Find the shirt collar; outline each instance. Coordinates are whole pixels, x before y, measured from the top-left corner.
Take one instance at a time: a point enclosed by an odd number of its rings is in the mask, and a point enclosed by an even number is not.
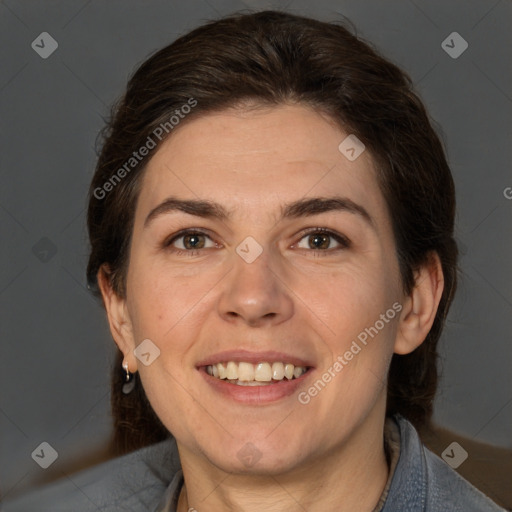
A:
[[[410,512],[422,512],[426,511],[427,489],[427,463],[423,446],[418,434],[412,424],[400,415],[395,415],[394,419],[399,428],[400,438],[400,455],[393,476],[386,501],[381,512],[394,512],[398,510],[406,510]]]
[[[167,488],[161,500],[157,506],[154,512],[176,512],[180,492],[184,481],[182,469],[179,469],[174,476],[171,482]]]

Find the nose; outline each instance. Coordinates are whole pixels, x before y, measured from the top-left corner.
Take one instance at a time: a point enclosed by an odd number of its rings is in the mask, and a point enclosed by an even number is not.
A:
[[[293,314],[294,306],[291,292],[284,282],[284,277],[270,267],[268,254],[264,251],[253,263],[248,263],[238,256],[234,254],[234,267],[223,282],[223,289],[218,304],[218,311],[222,318],[231,323],[244,323],[251,327],[260,327],[268,325],[277,325],[289,319]]]

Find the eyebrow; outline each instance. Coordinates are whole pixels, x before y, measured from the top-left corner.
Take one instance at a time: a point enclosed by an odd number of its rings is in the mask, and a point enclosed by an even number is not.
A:
[[[373,230],[376,227],[373,219],[364,207],[345,197],[335,196],[333,197],[322,197],[304,198],[285,205],[281,209],[281,219],[300,218],[307,217],[327,212],[336,211],[341,211],[350,213],[358,216],[366,222]],[[184,199],[180,199],[173,197],[169,197],[153,209],[151,211],[146,218],[143,227],[147,227],[151,221],[164,214],[180,211],[191,215],[224,221],[228,220],[231,214],[221,204],[208,200]]]

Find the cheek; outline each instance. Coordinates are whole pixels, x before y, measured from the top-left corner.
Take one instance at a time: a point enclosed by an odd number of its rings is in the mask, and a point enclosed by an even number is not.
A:
[[[174,331],[179,330],[181,325],[186,324],[190,327],[190,322],[199,315],[201,315],[208,300],[207,292],[213,289],[219,278],[216,271],[199,273],[181,272],[171,268],[167,265],[154,265],[150,267],[133,262],[131,274],[129,278],[132,292],[129,296],[130,315],[133,320],[134,329],[138,336],[153,337],[163,343]]]
[[[325,381],[326,374],[335,375],[332,379],[333,384],[330,390],[330,398],[324,402],[328,407],[337,403],[341,403],[358,418],[362,410],[373,406],[378,396],[385,391],[388,370],[392,355],[397,326],[397,317],[392,314],[386,316],[386,311],[393,307],[390,303],[389,307],[375,308],[371,311],[361,312],[356,310],[351,314],[341,317],[335,326],[337,330],[330,344],[330,354],[320,372],[319,378]]]
[[[347,333],[353,335],[358,330],[373,324],[393,303],[396,298],[396,286],[392,284],[388,278],[389,272],[384,269],[380,263],[372,265],[348,265],[335,272],[321,276],[302,276],[300,285],[297,281],[296,286],[302,288],[302,297],[305,305],[329,327],[336,335],[346,337]]]
[[[372,395],[380,390],[386,379],[387,369],[392,355],[397,326],[398,313],[393,307],[399,297],[395,271],[382,257],[359,265],[355,263],[325,277],[325,285],[321,287],[312,287],[310,278],[304,277],[303,290],[308,293],[307,304],[316,317],[322,344],[321,350],[325,356],[325,371],[338,360],[337,371],[331,369],[338,377],[334,386],[344,393],[348,391],[359,397]]]

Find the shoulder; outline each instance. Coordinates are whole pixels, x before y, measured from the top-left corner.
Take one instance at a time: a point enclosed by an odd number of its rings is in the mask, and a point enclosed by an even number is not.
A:
[[[441,511],[456,511],[503,512],[504,510],[455,471],[444,461],[425,447],[423,447],[428,473],[428,491],[427,502],[430,507],[426,510]]]
[[[501,512],[505,511],[458,474],[445,462],[423,445],[413,425],[400,416],[394,416],[400,431],[400,451],[399,460],[394,474],[388,499],[384,508],[385,512],[398,510],[434,512]]]
[[[170,439],[106,462],[95,467],[75,474],[67,475],[61,480],[1,504],[0,508],[1,512],[64,512],[133,511],[147,511],[155,508],[173,477],[180,468],[180,464],[175,441]]]
[[[456,441],[455,450],[463,451],[468,454],[467,459],[456,469],[457,473],[507,510],[512,510],[512,488],[511,484],[512,466],[512,449],[492,445],[466,437],[458,432],[451,431],[437,425],[432,425],[429,429],[423,432],[420,436],[424,444],[434,453],[441,457]],[[453,454],[450,449],[449,455]]]

